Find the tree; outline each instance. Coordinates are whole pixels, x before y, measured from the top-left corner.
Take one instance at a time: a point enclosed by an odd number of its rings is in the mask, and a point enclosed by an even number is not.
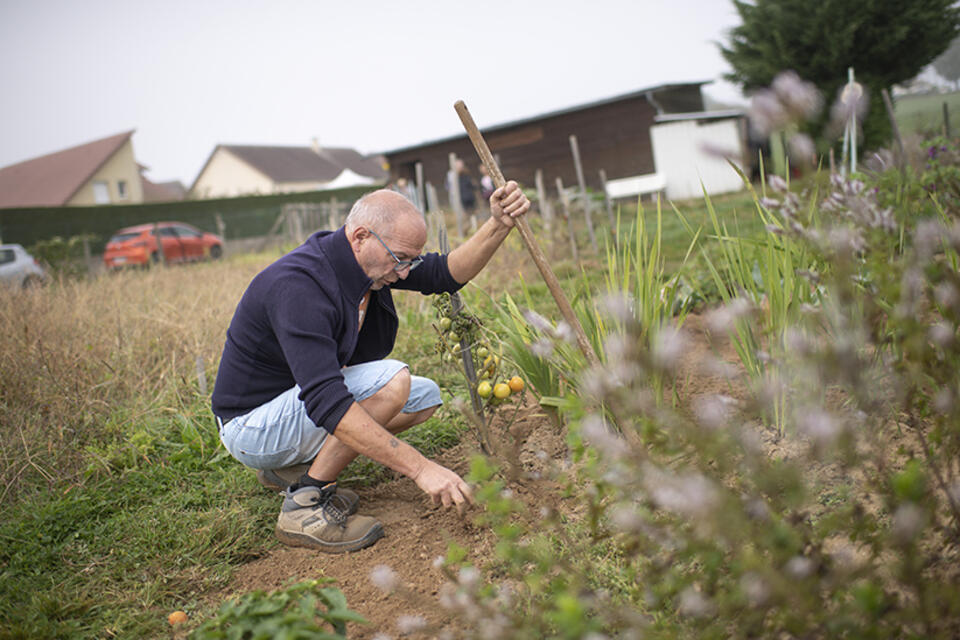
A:
[[[949,48],[937,58],[933,61],[934,68],[940,76],[953,83],[955,89],[960,88],[960,37],[954,39]]]
[[[853,66],[857,80],[867,89],[871,103],[864,125],[865,144],[871,147],[882,146],[890,137],[890,126],[882,103],[881,90],[910,79],[948,47],[952,39],[960,33],[960,7],[955,6],[955,0],[760,0],[732,0],[743,24],[731,29],[728,46],[720,45],[721,53],[733,68],[727,79],[741,85],[745,92],[768,86],[779,71],[792,70],[819,88],[828,104],[834,100],[847,80],[847,69]],[[817,133],[823,132],[828,114],[826,109],[814,126]]]

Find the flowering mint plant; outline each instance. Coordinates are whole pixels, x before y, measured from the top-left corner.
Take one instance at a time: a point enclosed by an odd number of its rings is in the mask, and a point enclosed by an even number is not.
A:
[[[761,355],[763,344],[752,345],[771,374],[745,385],[742,369],[718,358],[699,355],[695,364],[723,389],[679,397],[673,406],[658,402],[655,380],[690,375],[682,367],[694,336],[667,323],[652,341],[629,313],[631,298],[607,299],[596,322],[622,329],[604,337],[604,367],[585,369],[562,409],[570,421],[571,458],[526,485],[541,483],[538,504],[526,504],[489,462],[476,462],[472,478],[487,509],[484,517],[501,537],[497,563],[468,580],[452,579],[444,600],[454,610],[463,611],[470,637],[485,638],[493,619],[500,638],[555,637],[906,637],[953,638],[960,634],[960,587],[954,570],[960,560],[960,273],[960,224],[944,214],[918,220],[872,176],[833,177],[826,192],[795,192],[778,183],[758,207],[775,236],[811,259],[795,274],[811,291],[780,324],[781,351]],[[757,322],[761,303],[736,294],[704,316],[708,339],[721,339],[737,327]],[[783,413],[784,437],[776,441],[761,425],[778,406]],[[556,352],[539,343],[537,356],[549,362]],[[551,494],[551,482],[565,488]]]

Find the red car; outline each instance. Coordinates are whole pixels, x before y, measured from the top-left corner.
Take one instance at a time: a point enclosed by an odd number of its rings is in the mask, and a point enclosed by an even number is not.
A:
[[[104,254],[104,262],[107,268],[117,268],[134,265],[144,266],[161,261],[160,255],[157,250],[157,232],[159,232],[164,259],[169,263],[185,262],[221,258],[223,251],[223,239],[217,235],[201,231],[190,225],[178,222],[162,222],[154,224],[145,224],[122,229],[116,232],[107,243]]]

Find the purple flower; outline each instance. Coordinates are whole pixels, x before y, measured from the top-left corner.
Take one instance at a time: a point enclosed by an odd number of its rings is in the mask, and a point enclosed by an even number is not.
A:
[[[748,113],[750,123],[755,133],[762,137],[767,136],[774,131],[782,129],[789,122],[789,117],[775,94],[767,89],[758,92],[753,96]]]
[[[780,102],[794,120],[810,119],[818,113],[822,106],[822,99],[820,93],[812,83],[803,81],[794,71],[786,71],[778,74],[772,84],[772,88]]]

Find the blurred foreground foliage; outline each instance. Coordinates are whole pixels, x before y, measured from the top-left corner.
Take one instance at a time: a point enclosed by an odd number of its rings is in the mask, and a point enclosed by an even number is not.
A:
[[[578,306],[585,325],[596,336],[603,365],[590,370],[576,356],[562,326],[550,327],[528,312],[525,328],[511,299],[502,307],[503,323],[518,327],[505,352],[531,380],[550,380],[555,397],[542,398],[568,421],[571,458],[557,463],[547,475],[528,473],[518,480],[553,498],[528,507],[508,481],[500,460],[476,459],[471,473],[488,523],[499,535],[497,560],[486,569],[486,581],[453,550],[446,563],[451,579],[441,594],[441,605],[459,614],[475,638],[747,638],[751,637],[954,638],[960,635],[960,318],[960,210],[955,199],[958,141],[939,139],[924,146],[936,150],[921,167],[899,170],[878,154],[872,172],[812,178],[792,185],[773,177],[755,197],[755,209],[768,229],[762,237],[736,237],[715,219],[713,233],[727,248],[704,257],[722,303],[705,306],[701,329],[711,349],[695,358],[696,368],[717,383],[709,390],[683,396],[691,334],[676,316],[649,313],[656,305],[673,304],[669,296],[643,300],[658,285],[588,293]],[[673,274],[658,274],[633,257],[637,270],[669,287]],[[643,256],[635,247],[616,249],[621,256]],[[656,247],[656,235],[640,242]]]

